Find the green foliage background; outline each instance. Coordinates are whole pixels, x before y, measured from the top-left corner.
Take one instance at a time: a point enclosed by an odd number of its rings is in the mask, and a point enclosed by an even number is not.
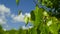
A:
[[[30,12],[31,17],[30,18],[31,23],[35,26],[34,27],[30,29],[26,30],[24,30],[21,28],[18,30],[10,29],[12,30],[4,31],[0,25],[0,34],[60,34],[60,0],[39,0],[35,1],[35,0],[34,1],[36,5],[35,9]],[[16,0],[17,7],[19,4],[19,0]],[[49,9],[50,7],[50,10],[48,11],[45,9]],[[39,3],[40,5],[41,3],[42,7],[40,7]],[[51,10],[56,9],[53,11]],[[43,7],[46,6],[46,8]],[[29,22],[27,21],[26,21],[27,23]]]

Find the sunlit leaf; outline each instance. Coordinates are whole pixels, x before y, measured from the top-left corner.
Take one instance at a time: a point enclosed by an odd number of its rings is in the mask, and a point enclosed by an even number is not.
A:
[[[29,21],[29,17],[25,16],[24,19],[24,20],[26,24],[27,25]]]
[[[50,26],[52,24],[52,20],[50,20],[49,22],[48,20],[47,26]]]

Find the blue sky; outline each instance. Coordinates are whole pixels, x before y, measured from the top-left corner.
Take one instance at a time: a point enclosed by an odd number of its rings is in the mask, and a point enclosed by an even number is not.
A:
[[[22,10],[22,14],[20,14],[24,16],[24,14],[27,14],[31,12],[31,10],[34,10],[35,7],[35,4],[33,3],[33,0],[20,0],[19,6],[16,5],[16,1],[15,0],[0,0],[0,5],[6,7],[6,8],[10,9],[10,12],[8,13],[9,15],[5,14],[3,16],[5,16],[5,18],[4,18],[5,20],[8,20],[6,21],[7,23],[2,25],[3,26],[3,28],[7,29],[8,30],[12,28],[16,28],[17,29],[20,28],[20,26],[23,26],[24,25],[24,23],[20,21],[15,22],[13,19],[13,18],[16,19],[17,17],[20,17],[16,15],[18,14],[18,10]],[[3,12],[0,7],[0,13],[1,13],[1,11]],[[13,17],[10,16],[13,15]],[[0,16],[0,18],[2,17]],[[2,15],[2,14],[1,14]],[[2,18],[3,19],[3,18]],[[1,20],[1,19],[0,19]],[[2,22],[2,21],[1,22]]]

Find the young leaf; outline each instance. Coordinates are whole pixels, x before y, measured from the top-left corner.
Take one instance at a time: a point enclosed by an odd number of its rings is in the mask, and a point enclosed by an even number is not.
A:
[[[19,5],[19,1],[21,0],[16,0],[16,4]]]
[[[29,17],[25,16],[24,18],[26,25],[27,25],[29,21]]]

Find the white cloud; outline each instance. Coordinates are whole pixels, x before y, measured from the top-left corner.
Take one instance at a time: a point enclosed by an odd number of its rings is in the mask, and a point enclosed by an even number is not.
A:
[[[33,26],[29,26],[30,29],[34,27]]]
[[[10,13],[10,8],[7,8],[5,5],[1,4],[0,5],[0,24],[6,24],[7,19],[6,19],[5,15],[6,17],[5,13],[8,14]]]
[[[26,17],[30,17],[30,13],[26,13],[24,14],[28,16]]]
[[[22,26],[23,31],[24,30],[29,28],[25,26]]]
[[[30,13],[25,13],[23,16],[22,12],[20,15],[16,15],[12,14],[11,16],[14,21],[20,22],[24,22],[24,16],[27,15],[27,17],[30,17]]]
[[[19,22],[23,22],[24,20],[24,15],[22,13],[19,15],[13,15],[15,14],[11,15],[11,16],[13,20]]]
[[[0,19],[0,24],[5,24],[7,22],[3,19]]]
[[[33,26],[27,26],[29,27],[25,26],[22,26],[22,29],[25,30],[33,28]]]
[[[10,8],[7,8],[5,5],[1,4],[0,7],[0,13],[9,13],[10,12]]]
[[[2,4],[0,4],[0,24],[5,24],[7,20],[5,16],[7,16],[5,14],[9,15],[8,14],[12,15],[11,16],[13,20],[11,21],[18,22],[24,22],[24,16],[27,15],[27,17],[30,17],[30,13],[25,13],[23,16],[22,12],[20,15],[10,14],[10,12],[10,8],[9,8]]]

